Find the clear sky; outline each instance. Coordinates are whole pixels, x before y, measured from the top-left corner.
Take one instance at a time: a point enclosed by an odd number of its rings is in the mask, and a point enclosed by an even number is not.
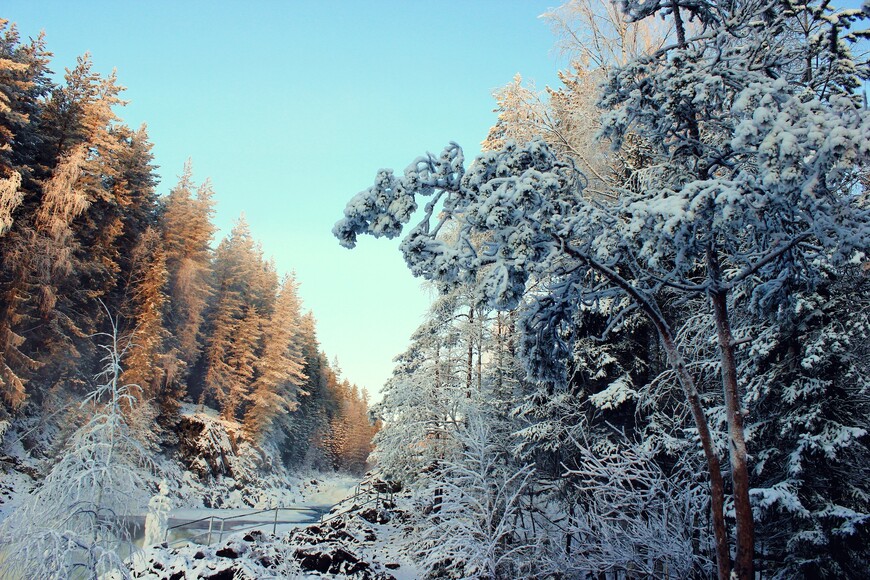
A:
[[[216,223],[224,235],[242,211],[280,273],[296,270],[305,306],[316,313],[320,343],[330,357],[337,356],[345,376],[375,393],[392,372],[392,358],[404,350],[410,334],[420,323],[430,298],[406,268],[394,241],[364,239],[352,252],[341,248],[329,232],[350,196],[370,185],[379,167],[401,170],[417,155],[439,151],[450,140],[461,143],[470,159],[494,121],[492,91],[509,82],[517,71],[540,87],[557,85],[557,69],[566,65],[553,51],[555,38],[539,15],[559,1],[515,0],[441,1],[189,1],[72,1],[4,0],[0,15],[18,24],[23,39],[45,30],[55,73],[74,65],[77,56],[89,50],[97,70],[106,74],[115,68],[130,104],[117,112],[132,127],[147,122],[161,179],[158,192],[168,193],[188,157],[192,159],[196,181],[211,177],[218,201]]]

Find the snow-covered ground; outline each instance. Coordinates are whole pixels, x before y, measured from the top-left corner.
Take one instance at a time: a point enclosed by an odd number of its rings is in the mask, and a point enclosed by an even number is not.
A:
[[[181,449],[171,455],[155,454],[146,465],[129,467],[138,475],[138,483],[129,492],[129,503],[122,507],[133,545],[126,543],[114,550],[134,567],[139,577],[164,578],[161,568],[204,573],[232,569],[246,578],[276,577],[307,578],[312,556],[302,550],[314,551],[320,557],[317,528],[322,515],[346,497],[354,496],[360,477],[312,471],[290,471],[280,463],[279,455],[273,448],[255,449],[240,439],[233,445],[219,447],[215,455],[226,461],[225,469],[213,471],[198,469],[197,456]],[[32,425],[22,425],[0,443],[0,525],[34,489],[38,489],[53,464],[46,451],[52,449],[48,430],[34,430],[40,439],[35,452],[26,450],[18,433],[32,431]],[[331,566],[345,576],[360,577],[352,569],[386,571],[382,563],[400,564],[387,554],[396,541],[388,541],[376,547],[374,523],[363,532],[354,531],[354,524],[342,520],[342,528],[355,537],[345,551],[343,540],[330,537],[326,543],[333,551],[327,555],[340,559],[342,553],[352,552],[350,559]],[[232,429],[205,411],[197,419],[219,435],[231,433]],[[149,546],[143,547],[149,503],[154,511],[149,529]],[[323,531],[336,532],[334,519]],[[357,502],[347,502],[337,514]],[[215,450],[206,446],[203,456]],[[403,572],[409,564],[402,562]]]
[[[274,578],[322,578],[372,580],[409,580],[422,577],[421,572],[412,559],[413,531],[406,498],[387,499],[376,504],[369,503],[373,493],[370,488],[354,501],[345,503],[322,522],[304,526],[297,525],[273,535],[268,521],[263,523],[262,533],[248,531],[225,534],[220,542],[214,541],[209,545],[188,544],[177,547],[154,546],[137,553],[131,560],[131,570],[135,578],[168,578],[183,574],[187,577],[211,577],[249,579]],[[323,485],[319,497],[337,498],[342,486]]]
[[[353,493],[360,479],[340,474],[314,474],[295,489],[296,498],[287,504],[280,502],[287,499],[287,489],[275,489],[275,497],[263,508],[228,508],[179,507],[169,512],[167,541],[173,546],[188,540],[195,543],[206,543],[210,540],[217,541],[238,531],[260,530],[264,532],[282,534],[298,526],[316,522],[336,504]],[[140,548],[144,533],[145,514],[138,514],[132,517],[134,541]]]

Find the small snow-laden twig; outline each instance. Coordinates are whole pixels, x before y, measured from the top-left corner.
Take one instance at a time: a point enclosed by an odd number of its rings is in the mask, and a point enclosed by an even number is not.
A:
[[[666,475],[653,459],[658,450],[649,450],[627,443],[605,454],[595,452],[587,445],[577,441],[580,457],[572,468],[565,467],[564,476],[572,481],[577,493],[577,502],[572,521],[571,532],[580,548],[566,557],[574,569],[585,574],[628,572],[654,577],[688,577],[695,571],[712,569],[712,562],[695,548],[695,544],[705,545],[710,543],[707,530],[698,520],[709,500],[708,494],[701,485],[682,474]]]

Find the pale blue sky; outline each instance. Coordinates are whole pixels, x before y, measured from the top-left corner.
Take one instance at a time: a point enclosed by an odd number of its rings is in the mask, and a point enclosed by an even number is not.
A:
[[[77,55],[90,51],[97,70],[108,73],[114,66],[131,104],[118,112],[130,126],[147,122],[161,179],[160,193],[169,192],[187,157],[192,158],[196,180],[211,176],[217,196],[217,224],[225,233],[242,211],[281,273],[296,269],[305,306],[315,311],[322,346],[330,357],[338,356],[346,377],[373,392],[390,376],[393,357],[405,349],[409,335],[422,320],[429,298],[406,268],[394,242],[364,239],[353,252],[340,248],[329,232],[348,198],[371,183],[379,167],[402,169],[416,156],[428,150],[438,152],[450,139],[462,144],[470,158],[494,121],[492,91],[509,82],[517,71],[540,86],[557,84],[557,69],[566,65],[553,51],[554,38],[545,22],[536,17],[559,1],[418,1],[290,2],[62,1],[6,0],[0,15],[17,23],[24,38],[45,30],[56,73],[74,64]]]

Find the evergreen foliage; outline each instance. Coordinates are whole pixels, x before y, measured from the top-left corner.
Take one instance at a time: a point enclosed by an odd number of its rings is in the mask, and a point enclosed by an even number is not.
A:
[[[782,577],[850,576],[866,564],[868,519],[865,456],[868,449],[864,377],[863,318],[850,313],[841,279],[862,288],[870,237],[870,215],[862,185],[870,155],[870,118],[856,90],[867,77],[866,64],[852,57],[848,44],[866,33],[855,24],[867,15],[859,10],[836,11],[827,4],[759,2],[621,2],[621,12],[575,1],[550,15],[566,30],[565,14],[576,11],[590,36],[567,34],[584,56],[546,103],[517,79],[496,94],[499,116],[482,153],[467,166],[458,144],[415,159],[401,175],[381,169],[373,185],[350,200],[333,231],[342,245],[353,248],[359,235],[394,238],[414,219],[400,246],[411,272],[434,282],[445,297],[468,286],[471,310],[494,308],[516,316],[518,355],[528,373],[504,425],[516,439],[516,458],[538,468],[535,495],[557,512],[566,550],[549,554],[560,570],[575,569],[580,576],[619,569],[630,575],[645,561],[650,575],[710,574],[713,563],[719,578],[752,578],[760,566]],[[387,473],[420,474],[413,466],[432,466],[432,490],[442,490],[449,477],[438,470],[472,408],[431,388],[441,376],[401,360],[380,410],[385,423],[375,448]],[[658,480],[695,507],[681,515],[662,504],[645,504],[646,482]],[[630,513],[619,513],[609,533],[607,509],[636,502],[652,529],[637,531],[638,546],[616,542],[616,536],[637,526]],[[657,42],[635,43],[627,31],[657,17],[671,24]],[[425,453],[438,439],[410,426],[416,421],[437,426],[445,415],[457,421],[434,453]],[[602,116],[592,112],[589,79],[606,79],[596,99]],[[450,353],[429,348],[433,370],[450,363]],[[655,512],[676,515],[686,526],[675,534]],[[427,329],[450,323],[449,312],[433,315]],[[639,459],[630,464],[608,463],[615,453]],[[686,555],[667,564],[661,554]],[[705,473],[709,487],[698,484],[697,473]],[[504,365],[497,354],[495,377]],[[674,544],[657,545],[662,534]]]
[[[367,397],[355,386],[339,381],[319,349],[312,316],[303,314],[296,281],[290,276],[279,285],[274,265],[265,258],[243,218],[213,250],[215,201],[209,180],[196,185],[190,161],[167,196],[159,198],[151,144],[145,126],[132,130],[116,116],[125,103],[117,77],[97,74],[88,55],[81,56],[60,82],[53,82],[43,37],[23,43],[15,26],[0,19],[0,421],[56,416],[69,401],[85,396],[89,377],[101,368],[100,350],[93,337],[110,327],[107,311],[117,315],[118,331],[129,345],[122,354],[123,382],[140,386],[124,396],[124,422],[149,451],[177,449],[181,405],[191,399],[212,404],[229,421],[241,421],[250,444],[279,446],[289,466],[307,456],[325,458],[318,465],[364,472],[373,430],[361,419],[367,415]],[[246,457],[259,453],[249,445]]]

